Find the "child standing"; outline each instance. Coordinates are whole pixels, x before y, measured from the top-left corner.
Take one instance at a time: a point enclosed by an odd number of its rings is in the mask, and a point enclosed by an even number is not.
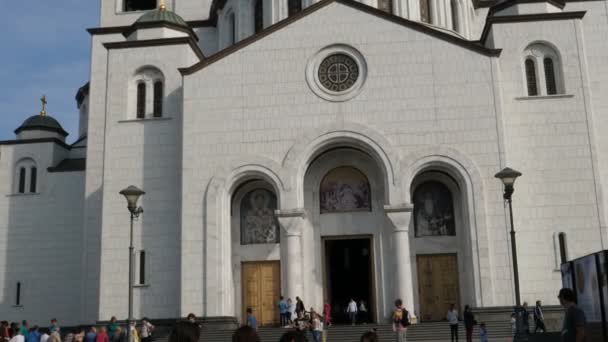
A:
[[[480,337],[480,342],[488,342],[488,339],[486,326],[484,322],[483,321],[480,325],[479,333]]]
[[[246,312],[247,314],[247,318],[246,325],[250,327],[255,330],[257,330],[257,320],[255,316],[253,315],[252,308],[247,308]]]

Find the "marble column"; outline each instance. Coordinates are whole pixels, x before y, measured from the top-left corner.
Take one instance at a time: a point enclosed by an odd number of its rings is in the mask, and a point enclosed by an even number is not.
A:
[[[412,204],[401,204],[392,206],[385,206],[385,212],[392,225],[392,236],[394,256],[395,288],[395,298],[401,298],[406,308],[412,313],[416,312],[414,300],[414,291],[412,279],[412,273],[410,249],[409,236],[409,228],[413,210]]]
[[[295,296],[303,297],[303,265],[302,263],[304,259],[302,255],[302,233],[306,216],[304,209],[294,209],[290,210],[277,210],[275,213],[281,227],[281,270],[283,275],[284,285],[282,288],[283,296],[290,298],[295,302]]]

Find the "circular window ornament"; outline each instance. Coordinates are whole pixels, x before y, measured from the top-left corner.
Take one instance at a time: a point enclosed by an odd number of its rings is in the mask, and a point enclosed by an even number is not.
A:
[[[366,63],[362,55],[357,50],[348,46],[338,45],[326,48],[317,53],[309,62],[307,69],[307,81],[312,91],[320,97],[329,101],[340,102],[350,100],[359,94],[364,84],[367,71]]]
[[[352,88],[355,84],[359,77],[359,68],[355,60],[346,54],[338,53],[325,58],[321,63],[319,67],[318,76],[321,85],[330,91],[337,92],[342,92]]]

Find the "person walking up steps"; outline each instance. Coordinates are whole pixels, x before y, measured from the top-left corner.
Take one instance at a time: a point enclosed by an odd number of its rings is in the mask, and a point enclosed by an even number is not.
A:
[[[454,304],[452,304],[449,310],[448,310],[446,318],[449,324],[451,333],[451,340],[452,342],[456,341],[457,342],[458,340],[458,312],[456,309]]]
[[[397,299],[395,302],[395,309],[392,316],[393,324],[393,330],[396,335],[396,342],[406,342],[406,337],[407,329],[410,324],[410,316],[408,311],[403,307],[403,303],[401,299]]]
[[[351,322],[351,325],[355,326],[354,325],[356,324],[357,316],[358,309],[357,304],[354,300],[354,299],[351,298],[347,308],[347,313]]]
[[[486,325],[483,321],[480,325],[479,334],[480,338],[480,342],[488,342],[488,334],[487,330]]]
[[[536,303],[534,310],[534,316],[535,326],[534,333],[537,333],[538,330],[542,330],[543,333],[545,333],[546,329],[544,321],[544,317],[542,309],[541,301],[537,300]]]
[[[474,316],[469,305],[466,305],[465,307],[463,316],[466,333],[466,341],[468,342],[472,342],[472,337],[474,325],[476,324],[474,317]]]
[[[325,303],[323,313],[324,319],[324,323],[325,327],[329,327],[332,325],[331,322],[331,308],[329,303]]]
[[[301,297],[296,297],[295,311],[297,318],[298,319],[302,319],[305,313],[305,306],[303,302],[300,298]]]
[[[280,296],[280,299],[278,303],[278,306],[280,318],[280,326],[283,327],[287,327],[288,325],[287,313],[288,311],[288,305],[283,296]]]

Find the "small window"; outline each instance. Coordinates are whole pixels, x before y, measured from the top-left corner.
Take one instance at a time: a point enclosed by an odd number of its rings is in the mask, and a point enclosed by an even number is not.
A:
[[[296,14],[302,11],[302,0],[288,0],[288,16],[291,16]]]
[[[544,66],[546,84],[547,90],[547,94],[549,95],[553,95],[557,94],[556,77],[555,78],[554,64],[553,59],[549,58],[551,57],[546,57],[543,62]]]
[[[562,232],[558,234],[559,248],[560,257],[560,261],[562,264],[568,261],[567,252],[566,238],[566,234]]]
[[[258,33],[262,31],[264,27],[263,19],[264,15],[263,10],[263,0],[256,0],[255,4],[254,13],[254,25],[255,33]]]
[[[142,82],[140,82],[137,86],[137,118],[145,118],[146,104],[146,84]]]
[[[140,251],[139,260],[139,284],[142,285],[146,284],[146,277],[145,279],[146,272],[145,268],[146,264],[146,252],[144,251]]]
[[[154,117],[162,117],[163,105],[163,82],[161,81],[156,81],[154,84],[154,98],[153,113]]]
[[[457,0],[450,0],[452,1],[450,2],[451,8],[452,28],[455,32],[460,32],[459,23],[459,13],[458,4]]]
[[[391,0],[378,0],[378,9],[388,13],[393,13],[393,1]]]
[[[525,67],[526,79],[528,91],[528,96],[536,96],[538,95],[538,91],[536,74],[536,70],[535,63],[532,59],[528,58],[525,62]]]
[[[124,11],[134,11],[151,10],[156,8],[157,4],[156,5],[156,0],[124,0]]]
[[[236,41],[236,23],[235,14],[233,13],[229,13],[227,17],[226,22],[225,39],[227,43],[227,46],[235,45]]]
[[[26,174],[26,169],[25,167],[21,167],[19,173],[19,178],[18,193],[25,193]]]
[[[30,177],[30,192],[32,193],[36,193],[37,179],[37,168],[35,167],[31,167],[30,172],[31,172]]]
[[[16,293],[15,304],[16,306],[20,306],[21,304],[21,282],[17,282],[16,287]]]
[[[431,19],[431,15],[430,0],[420,0],[420,17],[422,22],[428,23],[432,23]]]

